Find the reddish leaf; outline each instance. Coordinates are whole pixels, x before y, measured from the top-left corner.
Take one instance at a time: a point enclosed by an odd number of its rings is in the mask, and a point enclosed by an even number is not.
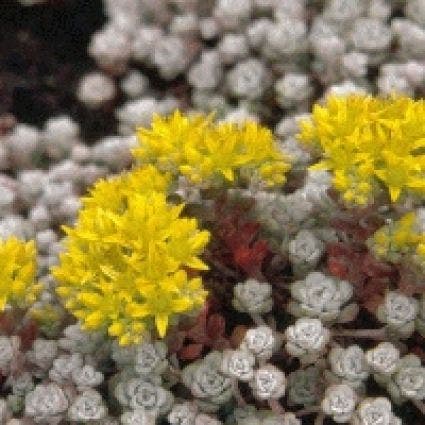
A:
[[[423,362],[425,362],[425,352],[422,348],[418,346],[414,346],[410,351],[410,353],[417,355],[422,361]]]
[[[230,347],[230,343],[226,338],[222,337],[218,339],[216,339],[211,341],[210,348],[212,348],[214,350],[222,351],[225,349],[231,348]]]
[[[410,352],[415,354],[420,357],[423,362],[425,362],[425,349],[424,351],[425,345],[425,338],[421,335],[419,333],[415,333],[413,337],[414,341],[414,345]]]
[[[245,336],[246,333],[248,329],[248,327],[244,325],[237,325],[233,330],[231,335],[230,338],[230,343],[232,347],[232,348],[237,349],[240,345]]]
[[[179,351],[178,356],[181,360],[195,360],[199,358],[202,354],[203,348],[203,344],[198,343],[194,343],[188,345],[184,347]]]
[[[220,314],[216,313],[211,315],[208,319],[206,330],[206,332],[209,338],[213,339],[217,339],[224,336],[225,330],[225,321],[224,317]]]
[[[166,341],[169,353],[175,353],[179,351],[183,346],[186,335],[186,332],[182,331],[178,331],[167,335]]]
[[[394,269],[390,264],[379,261],[369,253],[366,253],[363,257],[361,267],[361,271],[367,275],[375,277],[380,277],[389,276],[394,273]]]
[[[363,306],[371,313],[375,314],[377,310],[378,306],[382,304],[384,300],[384,296],[382,294],[376,293],[378,294],[372,294],[363,301]]]
[[[425,293],[425,285],[417,283],[417,279],[414,273],[409,267],[402,265],[399,270],[400,277],[398,283],[398,289],[406,295],[411,296],[417,294]]]
[[[241,250],[241,254],[239,258],[236,252],[235,257],[240,263],[245,265],[245,267],[249,266],[248,261],[253,262],[258,264],[262,262],[269,252],[268,245],[266,241],[262,240],[258,240],[248,249],[245,250],[245,255],[242,254],[244,250]]]
[[[367,239],[380,227],[381,223],[374,216],[369,214],[372,211],[362,210],[352,211],[351,215],[344,217],[331,219],[332,227],[333,227],[341,232],[343,232],[357,242],[363,242]]]
[[[186,332],[186,337],[192,341],[197,343],[206,344],[208,343],[210,339],[207,334],[206,328],[201,325],[197,325],[194,327]]]
[[[252,221],[247,221],[242,217],[247,211],[237,205],[226,209],[222,204],[220,209],[218,209],[217,219],[216,234],[224,246],[216,251],[219,261],[231,267],[235,265],[249,275],[258,275],[261,270],[263,262],[269,251],[266,241],[257,239],[260,228],[260,223]]]
[[[343,279],[347,278],[348,272],[348,266],[344,258],[340,257],[329,257],[327,261],[327,266],[328,268],[330,273],[336,277]]]
[[[1,333],[3,333],[7,335],[11,335],[13,332],[16,325],[12,312],[7,312],[7,311],[0,314],[0,329]]]
[[[197,323],[192,327],[186,331],[186,337],[197,343],[204,343],[209,340],[207,333],[207,316],[206,318],[207,313],[207,309],[203,309],[203,310],[197,319]]]
[[[330,256],[336,256],[349,255],[353,251],[347,247],[349,246],[339,242],[335,242],[333,243],[328,243],[326,247],[327,254]]]
[[[18,335],[20,337],[21,343],[21,347],[25,350],[26,350],[30,349],[33,343],[37,336],[38,331],[38,327],[35,321],[34,320],[30,320],[19,330]]]
[[[258,233],[260,228],[260,224],[259,223],[251,222],[245,222],[239,226],[238,237],[238,245],[243,245],[247,246],[251,244],[254,240]]]

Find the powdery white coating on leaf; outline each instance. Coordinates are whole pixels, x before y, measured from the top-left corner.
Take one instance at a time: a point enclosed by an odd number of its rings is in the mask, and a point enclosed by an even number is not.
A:
[[[230,93],[239,98],[245,98],[250,100],[254,100],[260,98],[270,83],[270,79],[266,68],[262,62],[254,58],[250,58],[238,63],[227,75],[227,85]]]
[[[252,388],[253,394],[257,399],[262,400],[279,399],[285,394],[286,386],[286,378],[284,373],[275,366],[270,364],[266,364],[255,371],[253,379],[249,384]]]
[[[259,282],[254,279],[249,279],[242,283],[238,283],[234,288],[234,292],[233,305],[236,310],[253,314],[263,314],[271,311],[273,304],[271,296],[272,291],[270,283]]]
[[[160,374],[164,372],[168,366],[168,362],[166,358],[168,349],[165,343],[161,341],[157,341],[153,343],[143,343],[135,347],[134,366],[135,372],[141,375],[148,375],[153,373]]]
[[[415,324],[414,323],[419,310],[419,303],[415,298],[407,296],[401,293],[393,291],[388,291],[385,297],[384,303],[379,306],[376,314],[378,319],[382,322],[387,324],[390,330],[402,338],[408,338],[413,333]]]
[[[368,378],[369,374],[369,369],[366,360],[364,352],[358,345],[352,345],[346,348],[335,347],[330,350],[328,357],[333,373],[345,381],[349,384],[357,385]]]
[[[366,352],[366,360],[373,372],[383,374],[392,374],[396,370],[398,362],[400,358],[400,352],[392,343],[388,342],[382,342],[372,349],[371,349]]]
[[[165,414],[171,409],[173,402],[173,396],[171,392],[144,379],[134,378],[127,381],[118,383],[115,389],[114,393],[119,402],[124,406],[127,406],[133,409],[138,409],[142,408],[152,413]]]
[[[186,402],[182,403],[177,403],[173,406],[171,411],[168,415],[167,418],[170,424],[171,425],[193,425],[196,417],[198,413],[198,410],[195,404],[190,402]]]
[[[334,421],[338,423],[345,423],[350,420],[355,410],[357,399],[357,395],[351,387],[347,385],[342,384],[340,385],[333,385],[327,388],[324,398],[321,405],[323,412],[327,415],[331,416]]]
[[[64,392],[56,383],[52,383],[48,384],[38,384],[35,389],[26,395],[25,400],[25,415],[32,417],[36,420],[48,420],[49,417],[64,413],[67,409],[69,404]]]
[[[78,396],[73,402],[68,411],[68,416],[70,420],[75,421],[83,421],[85,422],[95,420],[100,420],[106,417],[107,413],[107,409],[104,404],[101,394],[94,390],[89,389],[85,391]]]
[[[239,349],[250,351],[257,359],[262,360],[269,360],[273,353],[278,347],[278,342],[276,338],[272,329],[266,326],[260,326],[260,327],[249,329],[246,333]]]
[[[231,380],[220,371],[222,362],[222,354],[216,350],[207,355],[204,359],[196,361],[185,367],[182,372],[182,379],[187,388],[189,388],[194,396],[207,402],[207,405],[201,405],[205,407],[210,403],[209,409],[217,409],[222,404],[230,400],[232,396]]]
[[[360,403],[352,419],[352,425],[374,425],[379,423],[381,425],[400,425],[402,424],[401,420],[392,413],[390,401],[384,397],[379,397],[375,398],[366,398]]]
[[[246,382],[250,381],[254,377],[254,372],[253,368],[255,364],[255,358],[249,351],[241,350],[223,350],[223,356],[222,360],[221,371],[226,375],[235,378],[241,381]]]
[[[301,318],[296,321],[294,325],[288,327],[285,332],[285,336],[287,341],[285,347],[289,354],[298,357],[310,354],[320,354],[324,349],[330,338],[330,333],[328,329],[324,328],[322,323],[319,319],[309,318]]]

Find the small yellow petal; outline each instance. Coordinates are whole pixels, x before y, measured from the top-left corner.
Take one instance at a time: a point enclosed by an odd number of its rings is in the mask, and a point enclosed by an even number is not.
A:
[[[162,338],[165,336],[168,325],[168,320],[169,322],[168,315],[164,314],[160,314],[160,315],[155,316],[155,321],[156,327],[158,331],[159,336]]]

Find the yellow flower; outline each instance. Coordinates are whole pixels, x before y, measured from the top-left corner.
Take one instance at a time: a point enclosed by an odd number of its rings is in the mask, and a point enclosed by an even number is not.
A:
[[[4,241],[0,241],[0,311],[3,311],[8,304],[14,307],[23,308],[30,306],[35,300],[42,287],[41,285],[35,283],[36,275],[36,253],[34,241],[25,242],[12,237]]]
[[[376,256],[389,261],[396,262],[401,261],[403,255],[412,256],[416,255],[422,259],[421,261],[425,260],[425,235],[418,230],[416,221],[417,217],[415,212],[410,212],[401,217],[399,220],[390,223],[377,230],[367,243]]]
[[[203,303],[206,293],[202,288],[201,279],[197,278],[188,280],[186,272],[180,269],[179,271],[154,284],[147,284],[143,281],[143,295],[146,301],[142,304],[128,304],[127,311],[130,317],[137,318],[144,318],[150,316],[155,318],[155,325],[160,337],[164,337],[169,323],[169,319],[172,314],[186,312],[194,309]],[[161,297],[157,296],[161,293]]]
[[[135,169],[130,172],[122,173],[119,178],[99,179],[91,189],[88,196],[82,198],[83,205],[86,207],[95,206],[110,209],[116,211],[120,211],[124,209],[126,200],[131,193],[149,193],[153,191],[160,192],[164,192],[169,188],[171,177],[168,173],[160,173],[153,165],[148,165],[143,167]]]
[[[376,98],[366,95],[351,95],[346,97],[330,96],[324,106],[314,105],[312,119],[303,121],[298,138],[323,156],[321,160],[311,168],[330,170],[334,175],[334,187],[342,193],[343,199],[350,203],[361,204],[372,203],[379,187],[383,187],[387,189],[391,202],[397,202],[402,195],[425,196],[425,123],[423,119],[425,111],[425,104],[423,100],[416,101],[403,96],[395,96],[387,98]]]
[[[37,323],[38,328],[43,331],[46,335],[53,336],[57,335],[56,331],[57,332],[61,326],[62,322],[63,314],[61,309],[59,306],[50,304],[44,304],[44,305],[30,309],[30,315]]]
[[[198,229],[196,219],[180,217],[184,206],[167,204],[165,192],[155,191],[167,187],[168,179],[152,168],[141,170],[136,170],[97,184],[85,199],[74,228],[64,227],[67,236],[65,244],[66,251],[60,255],[60,264],[51,270],[58,283],[57,292],[63,299],[66,307],[81,321],[84,328],[90,330],[103,329],[124,345],[139,342],[144,333],[157,329],[159,336],[164,336],[170,320],[175,321],[179,314],[189,313],[203,305],[206,295],[199,278],[189,278],[184,270],[204,270],[208,267],[199,257],[209,240],[209,233]]]
[[[290,168],[288,160],[279,150],[273,138],[271,131],[253,122],[247,122],[242,125],[230,123],[214,124],[211,116],[184,116],[178,110],[171,116],[166,118],[159,116],[154,117],[151,129],[138,129],[139,146],[132,151],[141,164],[151,163],[155,165],[162,171],[168,171],[176,175],[180,173],[196,184],[210,183],[219,176],[231,184],[239,177],[241,172],[253,176],[259,177],[269,186],[285,183],[285,174]]]

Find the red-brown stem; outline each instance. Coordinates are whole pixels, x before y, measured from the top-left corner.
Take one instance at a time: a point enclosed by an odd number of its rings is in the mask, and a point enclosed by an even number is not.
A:
[[[267,318],[266,324],[267,322],[268,324],[268,326],[274,331],[276,331],[277,327],[275,318],[271,315],[270,314]]]
[[[332,331],[332,336],[337,337],[343,337],[362,338],[369,339],[382,340],[386,338],[386,327],[376,329],[348,329],[336,330]]]
[[[321,412],[321,410],[320,406],[310,406],[312,407],[305,408],[297,411],[295,414],[296,417],[301,417],[310,415],[316,413]]]
[[[269,399],[268,402],[269,406],[274,413],[278,415],[282,415],[286,412],[285,411],[283,407],[279,402],[278,400],[274,399]]]
[[[206,254],[204,256],[207,261],[211,264],[220,272],[224,275],[235,279],[239,279],[239,275],[236,272],[222,264],[218,261],[213,259],[212,255]]]
[[[233,378],[232,381],[232,386],[233,394],[236,400],[238,407],[243,407],[247,405],[247,404],[240,391],[238,381],[236,378]]]
[[[266,282],[267,280],[263,274],[260,270],[259,270],[252,273],[252,277],[260,282]]]

